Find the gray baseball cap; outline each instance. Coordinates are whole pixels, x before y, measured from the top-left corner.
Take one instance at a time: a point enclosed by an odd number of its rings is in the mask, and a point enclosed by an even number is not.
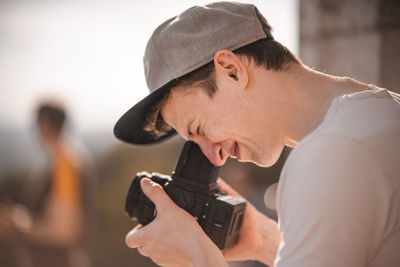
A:
[[[146,80],[150,94],[131,108],[119,119],[114,128],[114,135],[121,140],[133,144],[148,144],[161,141],[176,133],[174,129],[169,129],[162,135],[146,130],[145,125],[148,114],[156,102],[163,98],[166,92],[178,83],[178,78],[199,68],[212,61],[216,52],[220,50],[234,50],[264,38],[274,39],[270,32],[270,26],[254,5],[235,2],[216,2],[203,6],[196,6],[188,9],[179,15],[166,21],[155,30],[148,42],[143,60]]]

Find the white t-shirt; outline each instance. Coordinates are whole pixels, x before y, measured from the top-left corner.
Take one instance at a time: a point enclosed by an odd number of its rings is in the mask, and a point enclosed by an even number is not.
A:
[[[400,267],[400,95],[376,87],[374,91],[365,91],[335,98],[332,103],[322,123],[299,143],[289,156],[282,171],[277,194],[277,207],[279,219],[279,226],[282,238],[278,256],[275,262],[277,267],[295,266],[306,267],[342,267],[375,266]]]

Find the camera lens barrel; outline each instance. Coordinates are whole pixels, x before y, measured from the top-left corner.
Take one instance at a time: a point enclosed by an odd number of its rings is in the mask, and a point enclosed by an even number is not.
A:
[[[144,178],[148,178],[164,187],[165,184],[171,180],[169,176],[156,173],[150,174],[146,172],[139,172],[133,180],[129,188],[125,204],[125,210],[128,216],[133,219],[137,219],[143,226],[149,223],[154,219],[156,214],[156,210],[153,202],[150,201],[143,192],[140,185],[140,181]]]

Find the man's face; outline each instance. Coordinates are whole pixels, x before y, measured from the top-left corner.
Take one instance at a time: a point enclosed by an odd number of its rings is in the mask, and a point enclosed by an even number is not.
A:
[[[240,161],[249,161],[265,167],[273,165],[277,160],[283,148],[283,144],[280,139],[279,132],[274,126],[273,119],[269,119],[265,108],[268,104],[257,98],[250,92],[250,88],[243,90],[226,86],[221,85],[212,98],[202,88],[182,88],[178,87],[172,90],[168,99],[161,110],[164,120],[176,130],[181,136],[198,144],[204,153],[213,164],[219,166],[223,165],[228,157],[236,158]]]

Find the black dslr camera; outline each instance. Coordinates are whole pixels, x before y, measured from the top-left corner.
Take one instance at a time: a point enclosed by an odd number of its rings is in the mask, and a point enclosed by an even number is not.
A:
[[[221,250],[234,245],[237,241],[245,209],[246,204],[245,200],[239,197],[227,195],[219,192],[219,185],[216,181],[218,174],[220,168],[213,165],[203,154],[200,149],[195,143],[188,141],[184,145],[175,170],[171,176],[164,175],[156,173],[151,174],[144,172],[137,173],[130,186],[127,197],[125,206],[126,212],[131,219],[137,219],[143,226],[149,223],[156,217],[156,212],[154,204],[148,199],[142,191],[140,185],[140,180],[145,177],[149,178],[153,181],[161,185],[172,200],[179,206],[195,217],[204,231]]]

